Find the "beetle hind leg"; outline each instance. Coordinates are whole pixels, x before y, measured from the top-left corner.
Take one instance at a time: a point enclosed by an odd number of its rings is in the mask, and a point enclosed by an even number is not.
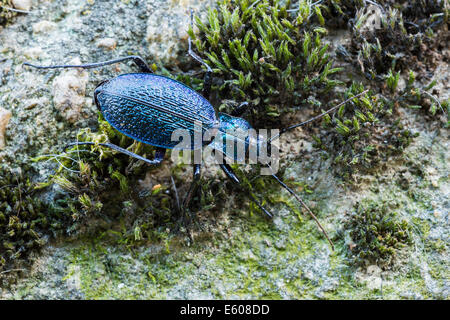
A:
[[[157,147],[155,154],[155,158],[152,160],[146,158],[113,144],[109,143],[98,143],[98,145],[109,148],[137,159],[145,162],[151,165],[158,165],[163,161],[166,150],[166,149],[161,148]],[[69,147],[77,145],[97,145],[97,143],[91,142],[74,142],[68,144],[64,147],[64,151],[65,150]]]
[[[195,223],[199,229],[202,229],[201,225],[199,225],[189,208],[191,201],[193,196],[198,190],[201,174],[201,164],[194,164],[193,169],[193,180],[185,197],[182,203],[181,209],[182,219],[184,225],[187,231],[189,237],[191,241],[193,241],[193,237],[191,233],[192,229],[191,228],[192,222],[196,222]]]
[[[199,164],[194,164],[193,169],[193,180],[188,191],[188,192],[185,197],[182,204],[182,211],[184,212],[189,209],[189,206],[191,202],[193,196],[197,190],[198,188],[201,175],[201,165]]]

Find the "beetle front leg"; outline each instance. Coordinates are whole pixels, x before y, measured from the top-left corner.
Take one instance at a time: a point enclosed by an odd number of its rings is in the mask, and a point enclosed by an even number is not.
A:
[[[223,164],[219,164],[220,167],[224,172],[229,179],[232,180],[235,185],[241,186],[241,185],[240,181],[230,165],[225,162]],[[273,216],[269,211],[262,206],[262,205],[250,191],[250,193],[251,201],[255,203],[268,217],[272,218]]]
[[[184,209],[188,208],[189,205],[193,195],[197,189],[198,187],[198,183],[200,179],[201,175],[201,165],[199,164],[194,164],[193,171],[193,180],[190,187],[188,192],[183,202],[183,207]]]
[[[239,117],[243,115],[248,109],[250,105],[248,102],[243,102],[229,114],[235,117]]]
[[[194,59],[206,67],[207,70],[204,77],[204,81],[202,95],[206,98],[208,99],[209,97],[212,84],[212,70],[210,66],[192,50],[192,41],[189,35],[188,42],[188,54]],[[190,22],[192,30],[193,30],[193,10],[190,10]]]

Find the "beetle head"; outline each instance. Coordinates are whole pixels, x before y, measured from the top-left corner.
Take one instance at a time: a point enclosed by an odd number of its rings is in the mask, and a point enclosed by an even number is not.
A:
[[[263,135],[258,135],[256,132],[247,121],[241,118],[231,116],[223,113],[219,113],[219,126],[214,139],[209,145],[209,147],[222,154],[229,159],[239,163],[244,163],[246,159],[250,159],[250,163],[256,163],[257,158],[264,154],[270,153],[267,137]]]

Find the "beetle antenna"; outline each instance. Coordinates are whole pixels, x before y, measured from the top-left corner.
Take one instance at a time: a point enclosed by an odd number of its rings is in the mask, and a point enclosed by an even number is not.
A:
[[[335,106],[328,110],[310,119],[295,125],[290,126],[286,128],[281,129],[279,134],[276,135],[269,140],[269,142],[270,142],[277,138],[282,134],[288,131],[293,129],[304,125],[314,121],[321,118],[327,114],[332,112],[334,111],[343,105],[356,98],[368,92],[370,90],[368,89],[354,96],[349,98]]]
[[[323,233],[330,244],[333,251],[334,251],[334,245],[332,241],[330,239],[327,233],[321,224],[318,219],[306,204],[302,199],[277,176],[273,173],[272,172],[272,177],[284,188],[293,196],[297,199],[308,212],[310,216],[314,219],[316,223]],[[269,167],[271,170],[270,166]]]
[[[93,63],[74,65],[70,64],[66,65],[55,65],[45,66],[37,65],[27,62],[23,63],[23,65],[39,69],[50,69],[71,68],[77,68],[88,69],[101,67],[129,60],[131,60],[139,67],[142,72],[147,73],[152,73],[152,69],[148,65],[142,57],[133,55],[121,57],[111,60]]]
[[[66,145],[63,150],[65,150],[70,147],[72,146],[79,145],[98,145],[113,149],[114,150],[120,152],[129,156],[145,162],[152,165],[158,164],[161,162],[158,160],[150,160],[139,155],[129,151],[125,149],[110,143],[104,143],[84,142],[74,142]]]

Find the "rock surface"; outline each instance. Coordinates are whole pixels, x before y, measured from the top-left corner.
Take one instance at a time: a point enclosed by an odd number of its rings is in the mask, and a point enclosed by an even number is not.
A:
[[[14,8],[20,10],[28,11],[30,10],[32,5],[32,1],[30,0],[12,0],[12,4]]]
[[[113,229],[96,236],[88,241],[64,238],[55,240],[41,252],[31,269],[12,287],[0,288],[0,298],[5,299],[214,299],[324,299],[387,299],[448,299],[450,284],[448,247],[450,194],[449,179],[450,147],[444,128],[432,132],[418,124],[415,129],[421,136],[405,151],[411,165],[424,165],[424,175],[403,175],[410,187],[406,192],[397,185],[401,165],[395,164],[373,177],[365,177],[357,190],[343,185],[341,181],[330,173],[333,164],[311,148],[311,139],[299,129],[297,133],[284,137],[290,140],[282,154],[282,167],[286,168],[285,179],[308,186],[315,191],[304,200],[314,204],[322,223],[337,243],[337,250],[333,252],[313,221],[300,213],[285,191],[280,191],[280,203],[272,205],[277,217],[271,222],[234,201],[234,194],[223,200],[228,209],[218,215],[214,228],[201,234],[193,245],[177,237],[154,240],[131,247],[114,239]],[[92,93],[98,82],[121,73],[136,72],[136,66],[124,64],[93,70],[39,70],[23,67],[22,63],[29,60],[42,65],[102,61],[131,54],[141,55],[150,63],[159,62],[169,69],[185,58],[186,30],[189,20],[189,7],[202,17],[211,1],[112,1],[56,0],[36,2],[32,15],[22,15],[0,31],[0,108],[14,111],[8,127],[8,143],[0,153],[0,159],[11,163],[44,154],[60,152],[61,146],[74,139],[80,128],[96,129],[97,110],[92,103]],[[365,197],[396,199],[402,202],[401,215],[408,218],[416,230],[415,246],[409,249],[393,271],[383,271],[372,265],[355,268],[349,264],[347,253],[349,242],[339,240],[346,237],[341,224],[353,204]],[[35,163],[42,182],[54,172],[55,166],[48,162]],[[159,183],[150,179],[158,174],[169,176],[170,170],[149,173],[148,186]],[[444,85],[442,95],[448,96],[448,91]],[[406,113],[414,124],[414,115]],[[110,234],[112,241],[105,240]]]
[[[11,111],[5,109],[0,107],[0,150],[4,148],[6,145],[5,132],[6,134],[6,128],[12,115]]]
[[[80,117],[82,109],[85,103],[86,86],[89,80],[89,76],[87,71],[82,69],[71,69],[62,72],[59,76],[55,77],[53,84],[53,102],[56,108],[66,120],[72,123],[76,122]],[[72,65],[78,65],[82,63],[79,58],[76,58],[68,62]]]
[[[213,1],[209,0],[192,1],[184,0],[174,0],[162,2],[152,2],[148,4],[149,16],[147,22],[146,39],[149,44],[149,50],[154,59],[167,63],[177,64],[182,50],[186,50],[186,41],[188,38],[187,29],[190,23],[190,18],[189,13],[191,9],[199,17],[204,17],[207,8],[213,5]]]

